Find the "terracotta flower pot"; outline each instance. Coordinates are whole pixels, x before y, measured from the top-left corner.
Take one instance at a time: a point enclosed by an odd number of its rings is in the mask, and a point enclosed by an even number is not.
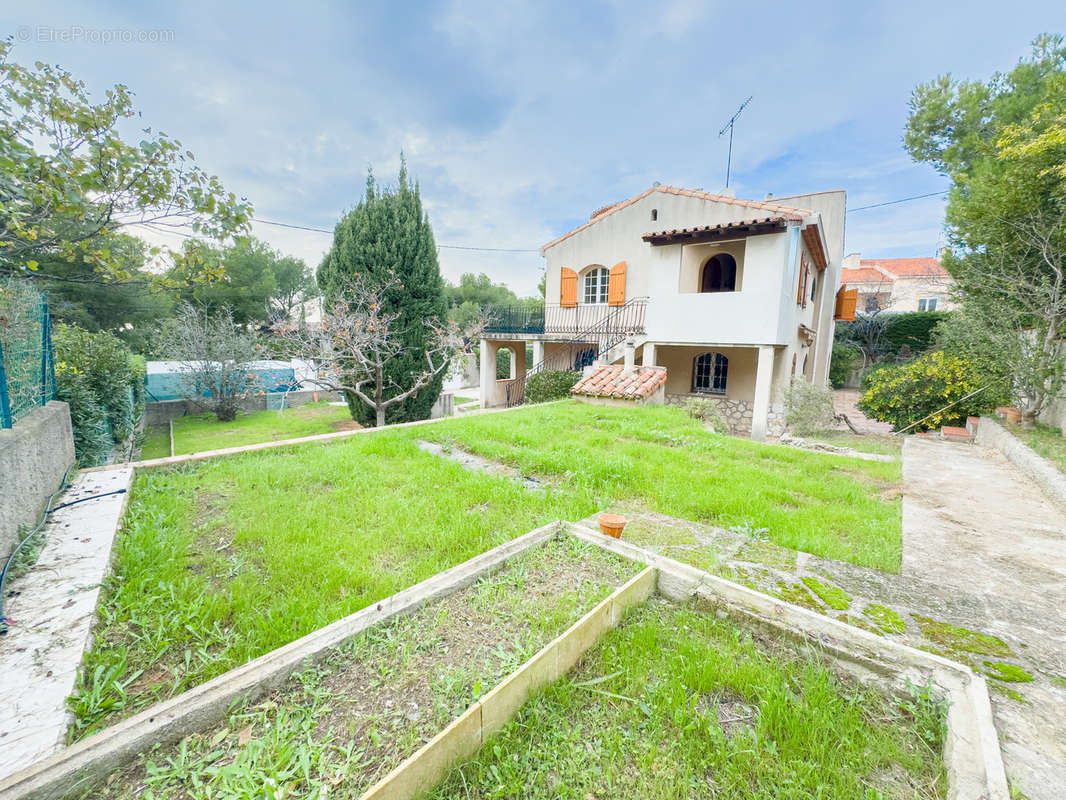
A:
[[[627,523],[626,519],[620,515],[614,514],[601,514],[598,519],[603,534],[618,539]]]

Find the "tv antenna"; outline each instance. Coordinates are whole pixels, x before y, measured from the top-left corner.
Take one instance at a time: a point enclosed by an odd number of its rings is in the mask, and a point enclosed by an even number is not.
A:
[[[741,105],[719,132],[719,136],[722,137],[728,129],[729,135],[729,147],[727,161],[727,170],[725,186],[727,189],[729,185],[731,162],[731,156],[734,126],[736,121],[744,110],[754,97],[750,95]]]

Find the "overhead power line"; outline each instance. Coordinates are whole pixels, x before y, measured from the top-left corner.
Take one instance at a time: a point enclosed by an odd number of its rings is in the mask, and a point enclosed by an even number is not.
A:
[[[539,249],[501,248],[470,246],[460,245],[437,244],[437,248],[470,251],[520,253],[539,253]],[[309,231],[333,235],[333,231],[329,229],[292,224],[258,218],[252,218],[259,223],[292,229]]]
[[[848,212],[854,212],[902,203],[946,194],[949,190],[940,190],[942,191],[933,192],[875,204],[854,208],[847,209]]]

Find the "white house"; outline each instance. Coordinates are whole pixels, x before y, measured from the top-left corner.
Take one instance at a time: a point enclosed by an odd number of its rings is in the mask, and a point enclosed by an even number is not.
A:
[[[882,311],[901,312],[951,310],[956,306],[951,299],[953,281],[947,270],[942,267],[938,258],[927,257],[880,259],[862,259],[859,254],[849,254],[844,260],[841,282],[849,290],[853,289],[858,291],[858,310],[867,313]]]
[[[665,402],[678,403],[691,396],[716,398],[733,429],[759,439],[782,428],[783,392],[793,377],[820,383],[826,381],[836,316],[854,314],[854,296],[838,298],[842,258],[845,199],[843,190],[753,202],[721,194],[657,185],[631,198],[596,211],[588,222],[545,245],[547,301],[543,312],[498,309],[481,342],[481,398],[485,407],[517,404],[524,399],[526,343],[533,342],[533,369],[580,369],[592,363],[665,367]],[[496,376],[496,351],[505,348],[514,353],[510,375]]]

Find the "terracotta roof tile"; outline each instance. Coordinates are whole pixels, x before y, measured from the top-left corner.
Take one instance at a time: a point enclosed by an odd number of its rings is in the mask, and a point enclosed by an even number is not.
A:
[[[667,370],[662,367],[636,367],[626,374],[623,365],[609,365],[598,368],[583,378],[571,389],[571,393],[589,396],[625,399],[645,399],[653,395],[667,381]]]
[[[949,273],[940,264],[936,258],[897,258],[893,259],[864,259],[860,261],[860,266],[877,266],[898,277],[947,277]]]
[[[645,233],[642,237],[646,242],[651,239],[682,234],[703,233],[715,231],[724,231],[751,226],[785,222],[786,217],[778,215],[779,216],[756,218],[742,221],[722,223],[715,225],[707,225],[690,228],[671,229],[658,232]]]
[[[876,269],[870,268],[843,268],[841,275],[841,283],[864,282],[892,282],[893,279]]]
[[[618,211],[633,204],[654,192],[714,201],[729,205],[743,206],[781,214],[792,220],[798,221],[813,213],[809,210],[792,207],[770,202],[747,200],[678,187],[660,185],[652,187],[629,199],[603,208],[597,211],[589,221],[544,245],[541,249],[542,252],[546,250]]]

